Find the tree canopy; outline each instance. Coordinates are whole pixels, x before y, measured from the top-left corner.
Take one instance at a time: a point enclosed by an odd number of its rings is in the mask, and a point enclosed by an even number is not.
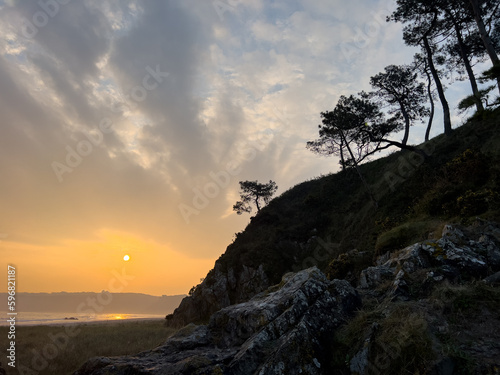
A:
[[[274,181],[270,180],[269,183],[260,183],[257,181],[241,181],[239,182],[241,190],[240,195],[241,200],[236,202],[232,209],[239,215],[245,212],[250,213],[252,210],[252,203],[255,204],[258,213],[263,205],[268,204],[278,187]]]

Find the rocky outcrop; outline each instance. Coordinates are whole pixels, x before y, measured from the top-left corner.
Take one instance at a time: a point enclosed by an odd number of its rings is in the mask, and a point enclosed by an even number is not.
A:
[[[496,224],[477,219],[472,226],[445,225],[441,238],[418,243],[396,252],[379,257],[377,264],[362,271],[357,289],[365,301],[374,297],[378,301],[373,304],[380,306],[378,312],[379,320],[359,332],[364,341],[351,356],[349,367],[351,374],[364,375],[375,373],[384,373],[390,368],[393,373],[416,373],[405,368],[404,358],[411,360],[428,355],[419,368],[420,373],[436,375],[453,374],[466,367],[466,373],[483,374],[498,374],[500,366],[500,333],[496,328],[500,323],[499,305],[500,295],[495,289],[485,285],[498,285],[500,278],[498,258],[500,254],[500,229]],[[390,337],[387,333],[388,327],[398,323],[401,328]],[[405,325],[405,321],[418,322],[419,330]],[[402,311],[408,314],[400,317]]]
[[[174,327],[182,327],[190,323],[197,323],[206,322],[213,313],[227,306],[248,300],[257,294],[267,289],[270,285],[269,279],[266,275],[262,266],[256,269],[243,265],[241,272],[236,272],[232,267],[224,273],[219,262],[216,262],[214,269],[209,273],[204,281],[196,287],[192,295],[183,299],[178,307],[173,314],[167,316],[167,325]]]
[[[496,224],[483,221],[479,219],[472,226],[466,227],[455,225],[446,225],[443,230],[441,238],[434,240],[430,240],[415,244],[392,254],[386,254],[379,258],[378,265],[361,271],[359,286],[361,290],[374,290],[388,283],[392,285],[391,293],[404,299],[407,294],[407,279],[418,270],[428,269],[424,282],[428,284],[442,281],[446,279],[452,282],[475,279],[482,279],[492,272],[500,271],[500,229]],[[494,281],[494,277],[489,278]]]
[[[240,375],[259,374],[329,374],[333,333],[360,305],[360,299],[356,291],[347,281],[341,280],[330,281],[317,268],[313,267],[294,274],[286,274],[279,285],[271,288],[246,302],[226,307],[212,315],[208,325],[188,325],[171,338],[163,345],[153,350],[130,357],[106,358],[96,358],[85,363],[74,375],[149,374],[228,374]]]

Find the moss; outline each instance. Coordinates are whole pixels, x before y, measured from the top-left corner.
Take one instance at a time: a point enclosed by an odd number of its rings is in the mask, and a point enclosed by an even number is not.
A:
[[[224,374],[220,366],[218,364],[217,367],[216,365],[212,371],[212,375],[222,375]]]
[[[432,254],[435,258],[439,258],[440,257],[443,259],[447,259],[447,255],[443,248],[437,243],[435,242],[426,242],[426,246],[427,245],[431,246],[434,250]]]

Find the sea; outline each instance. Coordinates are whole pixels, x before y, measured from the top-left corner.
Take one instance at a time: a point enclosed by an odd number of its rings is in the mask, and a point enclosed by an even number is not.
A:
[[[69,324],[88,323],[108,321],[122,321],[144,319],[164,319],[166,315],[142,314],[125,314],[117,313],[95,314],[91,315],[83,313],[78,313],[30,312],[17,312],[17,315],[8,315],[8,311],[0,312],[0,326],[6,326],[10,324],[9,319],[15,316],[16,325],[22,326],[37,325],[48,325]]]

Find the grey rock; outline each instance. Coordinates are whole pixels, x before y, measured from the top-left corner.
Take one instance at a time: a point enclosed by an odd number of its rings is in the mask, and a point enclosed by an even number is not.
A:
[[[294,274],[287,274],[280,285],[246,302],[226,307],[212,315],[208,325],[197,326],[193,324],[187,326],[167,340],[165,344],[151,351],[140,353],[132,357],[96,358],[86,363],[74,375],[151,374],[193,374],[218,373],[240,375],[257,374],[261,375],[274,374],[329,374],[329,360],[332,350],[330,343],[335,329],[345,322],[360,305],[360,298],[354,288],[345,280],[330,280],[314,266]]]
[[[484,279],[483,278],[483,282],[494,285],[496,284],[500,284],[500,271],[498,272],[496,272],[496,273],[489,276]]]
[[[368,374],[371,367],[371,364],[369,359],[371,346],[373,342],[376,333],[380,327],[378,323],[373,323],[371,327],[370,332],[364,342],[362,349],[350,360],[349,365],[350,370],[352,374],[363,375]]]
[[[387,265],[382,265],[380,266],[370,267],[362,271],[360,277],[359,283],[359,287],[363,289],[370,289],[375,287],[379,285],[384,281],[389,280],[393,278],[395,273],[395,268],[391,267]]]
[[[213,313],[227,306],[249,300],[250,298],[267,289],[271,284],[261,265],[257,270],[243,265],[241,273],[231,269],[224,273],[220,264],[216,262],[214,269],[195,290],[193,295],[187,297],[182,300],[178,308],[167,319],[167,325],[174,327],[182,327],[190,323],[195,323],[206,322]]]

